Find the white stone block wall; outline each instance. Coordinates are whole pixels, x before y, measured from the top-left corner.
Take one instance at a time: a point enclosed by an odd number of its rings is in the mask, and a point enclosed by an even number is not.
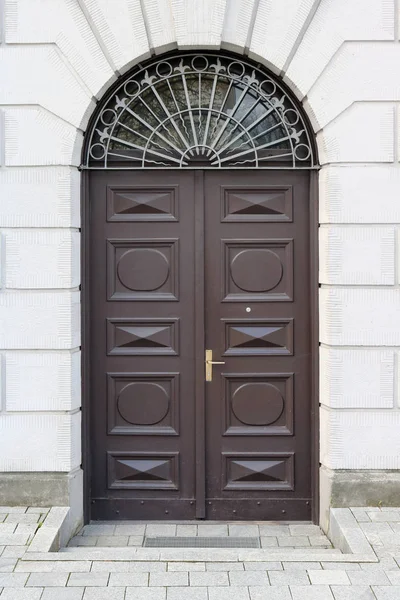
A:
[[[320,231],[320,341],[321,463],[326,470],[399,469],[400,441],[398,374],[400,339],[400,257],[398,244],[400,223],[400,153],[399,132],[400,79],[399,0],[101,0],[2,0],[0,59],[0,126],[1,354],[0,471],[70,471],[80,468],[80,321],[79,314],[80,156],[84,132],[96,101],[119,75],[151,54],[175,48],[229,48],[262,62],[286,81],[305,108],[315,132],[322,166],[319,175]]]

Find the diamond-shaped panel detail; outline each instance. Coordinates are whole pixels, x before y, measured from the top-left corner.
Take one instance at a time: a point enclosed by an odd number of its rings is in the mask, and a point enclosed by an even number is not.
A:
[[[110,488],[115,488],[158,489],[162,488],[177,489],[177,472],[178,474],[177,462],[178,454],[164,455],[142,455],[127,452],[129,453],[108,453],[108,479]]]
[[[250,322],[236,322],[226,323],[226,354],[248,355],[279,354],[292,354],[292,334],[293,324],[291,319],[283,321],[263,321],[248,323]]]
[[[293,489],[293,455],[264,455],[245,456],[224,456],[227,463],[227,476],[225,489]]]
[[[114,320],[110,319],[108,322],[108,353],[124,355],[129,354],[143,355],[154,354],[177,354],[178,332],[177,333],[178,320],[176,319],[170,321],[148,320]]]
[[[259,221],[263,222],[274,221],[292,221],[292,193],[291,186],[287,188],[271,189],[258,189],[260,188],[248,189],[225,189],[225,194],[223,200],[223,213],[222,217],[224,221]]]
[[[177,220],[176,188],[172,188],[163,189],[129,188],[112,188],[108,190],[108,221],[166,221]]]

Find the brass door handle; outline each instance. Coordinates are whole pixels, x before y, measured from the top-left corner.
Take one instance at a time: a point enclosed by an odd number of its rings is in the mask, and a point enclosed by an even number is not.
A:
[[[225,362],[223,361],[213,361],[212,358],[213,351],[209,349],[207,349],[205,354],[206,376],[206,381],[212,381],[212,366],[214,365],[225,364]]]

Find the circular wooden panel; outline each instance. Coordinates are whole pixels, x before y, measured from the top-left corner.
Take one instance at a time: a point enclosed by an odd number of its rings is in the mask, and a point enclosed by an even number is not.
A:
[[[158,250],[149,248],[139,248],[130,250],[124,253],[119,260],[117,268],[118,276],[121,282],[126,288],[136,291],[153,291],[159,289],[166,281],[169,275],[169,266],[168,261],[164,254]]]
[[[153,425],[160,422],[167,415],[169,408],[169,399],[166,391],[161,385],[150,382],[138,382],[126,385],[119,394],[117,402],[118,410],[123,419],[131,424],[140,425]]]
[[[284,406],[284,400],[279,390],[271,384],[263,382],[257,383],[246,383],[242,385],[234,392],[232,400],[232,409],[238,420],[245,424],[257,426],[269,425],[275,422],[281,416]]]
[[[233,259],[230,266],[231,276],[237,287],[246,292],[266,292],[276,287],[279,283],[283,274],[283,269],[281,261],[278,255],[267,249],[246,249],[238,253]]]

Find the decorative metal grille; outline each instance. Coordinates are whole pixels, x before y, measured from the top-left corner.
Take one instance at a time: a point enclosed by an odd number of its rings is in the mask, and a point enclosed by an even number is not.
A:
[[[226,56],[207,54],[186,54],[155,61],[123,81],[111,96],[97,116],[87,147],[85,167],[108,168],[119,166],[124,168],[169,167],[190,168],[197,167],[257,167],[274,168],[283,164],[294,168],[314,166],[313,147],[301,112],[276,80],[251,64]]]

